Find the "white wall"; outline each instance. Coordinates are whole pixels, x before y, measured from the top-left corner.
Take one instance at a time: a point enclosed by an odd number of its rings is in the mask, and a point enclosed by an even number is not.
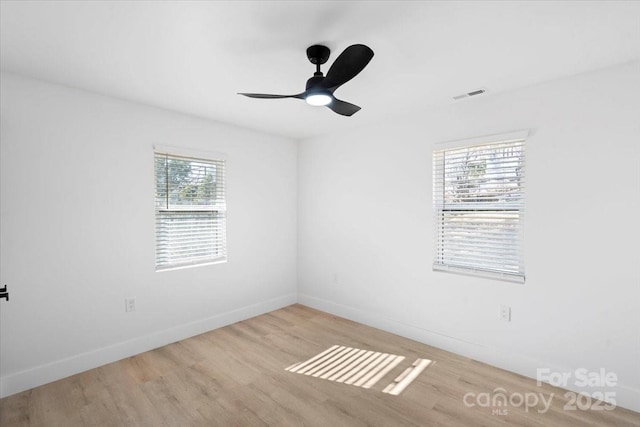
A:
[[[425,111],[364,130],[302,142],[298,154],[298,289],[300,302],[533,377],[538,367],[569,373],[580,367],[595,371],[602,367],[619,375],[618,387],[613,388],[619,404],[640,411],[640,276],[638,242],[640,238],[640,65],[635,63],[531,87],[519,91],[470,99],[437,110]],[[532,134],[527,143],[525,243],[526,284],[522,285],[433,271],[432,171],[431,158],[434,143],[500,133],[529,128]],[[512,306],[512,323],[499,321],[499,305]],[[570,380],[568,387],[579,390]]]
[[[7,74],[1,74],[1,201],[0,283],[8,285],[11,302],[0,302],[0,395],[3,396],[289,304],[296,302],[296,142]],[[227,153],[228,211],[228,263],[159,273],[154,270],[154,212],[153,143]],[[137,312],[125,313],[124,298],[137,297]]]

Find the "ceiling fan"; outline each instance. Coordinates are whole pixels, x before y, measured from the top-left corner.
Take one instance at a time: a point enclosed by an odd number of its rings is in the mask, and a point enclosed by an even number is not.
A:
[[[253,98],[270,99],[292,98],[303,99],[309,104],[315,106],[326,106],[337,113],[346,116],[350,116],[360,110],[359,106],[337,99],[333,94],[335,90],[361,72],[373,57],[374,53],[369,47],[361,44],[356,44],[348,47],[338,56],[330,68],[325,77],[320,70],[320,65],[326,63],[330,54],[330,49],[322,45],[313,45],[306,49],[307,56],[310,62],[316,65],[316,71],[313,76],[307,80],[305,92],[293,95],[279,95],[248,93],[238,93],[242,95]]]

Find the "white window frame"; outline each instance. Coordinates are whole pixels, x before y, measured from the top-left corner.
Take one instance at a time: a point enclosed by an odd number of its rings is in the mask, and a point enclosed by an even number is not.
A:
[[[154,171],[155,237],[155,270],[159,272],[222,263],[227,261],[226,234],[226,156],[222,153],[210,152],[180,147],[153,145]],[[170,205],[167,198],[167,205],[159,206],[156,170],[156,162],[159,156],[170,156],[168,158],[189,160],[196,163],[201,162],[214,163],[218,169],[216,173],[216,182],[222,184],[222,188],[216,187],[216,202],[212,205]],[[215,241],[215,255],[192,260],[186,260],[170,262],[163,262],[158,258],[164,258],[158,254],[162,251],[163,242],[158,235],[161,227],[161,217],[168,214],[183,215],[187,212],[202,216],[214,214],[215,218],[211,225],[216,228],[213,234]],[[198,243],[195,239],[192,244],[197,245]]]
[[[434,253],[433,270],[490,278],[519,283],[525,282],[524,258],[524,200],[525,168],[525,145],[529,132],[523,130],[508,133],[454,141],[443,142],[436,145],[433,152],[433,198],[434,220]],[[513,203],[505,202],[478,202],[476,206],[473,201],[458,205],[447,200],[445,193],[446,154],[468,147],[479,147],[493,144],[521,144],[521,174],[519,178],[521,190]],[[455,224],[453,219],[447,220],[446,217],[453,218],[457,212],[463,219],[465,214],[476,215],[495,215],[499,218],[502,211],[505,222],[514,221],[510,225],[517,228],[517,242],[506,243],[504,248],[500,247],[496,250],[505,250],[512,259],[517,259],[517,269],[512,266],[501,268],[487,259],[493,255],[474,242],[483,237],[481,233],[486,232],[479,228],[474,236],[473,220],[469,221],[470,230],[456,235],[457,241],[454,245],[447,242],[451,237],[450,231]],[[453,246],[462,247],[462,251],[454,252]],[[474,254],[465,259],[465,252]],[[508,214],[512,219],[505,219]],[[446,253],[455,253],[451,256]],[[449,165],[453,165],[453,159]],[[465,238],[465,232],[469,237]],[[486,256],[487,260],[482,259]]]

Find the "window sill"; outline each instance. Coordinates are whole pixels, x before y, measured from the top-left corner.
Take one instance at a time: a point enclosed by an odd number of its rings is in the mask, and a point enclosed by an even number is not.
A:
[[[160,268],[156,267],[156,272],[158,273],[170,271],[180,270],[193,268],[213,265],[217,264],[226,263],[228,258],[224,258],[216,259],[217,260],[200,263],[184,265],[173,266],[161,267]]]
[[[516,283],[525,284],[525,276],[523,275],[512,274],[506,273],[494,272],[456,267],[437,264],[433,264],[433,271],[438,271],[458,274],[492,279]]]

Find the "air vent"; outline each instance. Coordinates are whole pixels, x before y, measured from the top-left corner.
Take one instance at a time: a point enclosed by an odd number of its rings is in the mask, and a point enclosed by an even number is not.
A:
[[[458,100],[474,96],[480,95],[486,93],[486,89],[478,89],[473,91],[455,96],[453,98],[454,100]]]

